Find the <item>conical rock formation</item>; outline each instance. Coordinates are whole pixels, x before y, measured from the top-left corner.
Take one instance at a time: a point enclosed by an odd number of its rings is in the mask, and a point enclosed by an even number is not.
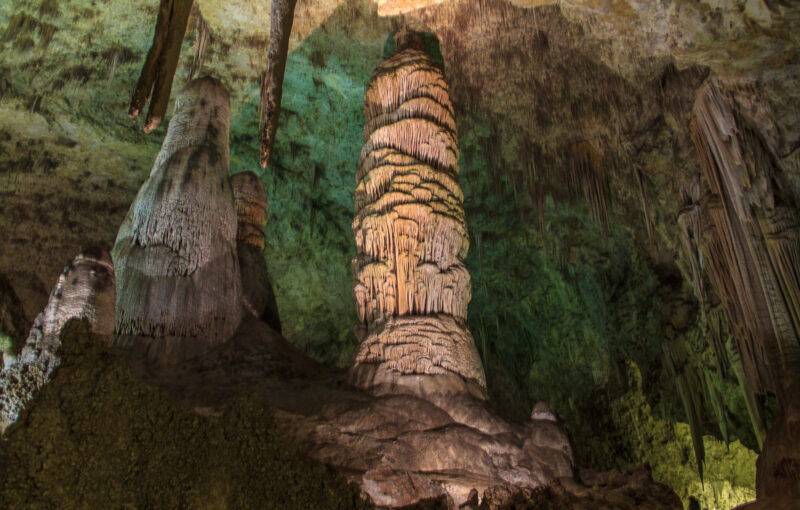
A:
[[[234,175],[231,179],[238,221],[237,234],[237,249],[242,280],[243,303],[246,310],[254,316],[261,319],[278,332],[281,333],[281,324],[276,301],[263,252],[265,244],[264,229],[267,216],[267,196],[260,178],[253,172],[245,172]]]
[[[105,251],[101,253],[86,253],[78,255],[64,270],[57,280],[45,309],[37,316],[19,357],[0,373],[0,433],[17,420],[21,411],[50,380],[54,371],[62,362],[58,352],[61,345],[60,336],[61,330],[70,319],[87,319],[93,332],[99,335],[110,337],[113,331],[115,293],[114,272],[109,254]]]
[[[218,80],[202,78],[191,82],[176,100],[175,113],[149,178],[142,186],[121,227],[112,253],[117,271],[117,307],[114,344],[146,355],[150,361],[162,364],[175,363],[196,355],[230,338],[241,319],[241,282],[236,249],[237,219],[229,176],[229,154],[228,137],[230,110],[228,93]]]
[[[357,254],[352,263],[355,296],[362,340],[356,355],[352,378],[361,386],[373,386],[377,381],[364,373],[422,375],[454,373],[483,387],[485,379],[474,341],[465,324],[470,292],[470,278],[462,260],[469,249],[462,193],[458,183],[458,152],[455,120],[447,85],[441,72],[424,52],[408,47],[378,65],[368,85],[364,105],[365,122],[364,141],[356,177],[354,230]]]

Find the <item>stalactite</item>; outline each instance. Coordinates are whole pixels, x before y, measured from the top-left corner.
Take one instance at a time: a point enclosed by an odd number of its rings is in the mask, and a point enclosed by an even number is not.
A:
[[[281,325],[276,301],[263,252],[265,244],[264,227],[267,217],[267,195],[260,178],[254,172],[245,172],[234,175],[231,180],[237,216],[237,250],[242,280],[243,303],[246,310],[254,316],[260,318],[278,332],[281,333]]]
[[[637,168],[634,171],[638,189],[647,231],[649,242],[653,245],[655,241],[654,238],[651,214],[649,199],[646,192],[643,172]]]
[[[158,364],[175,363],[200,353],[227,340],[238,326],[241,315],[241,281],[236,249],[237,219],[230,182],[228,136],[230,113],[228,94],[220,82],[209,77],[192,81],[177,99],[175,113],[149,178],[142,186],[121,227],[112,253],[117,273],[117,301],[114,345],[132,349]]]
[[[705,301],[705,292],[702,271],[702,258],[700,245],[701,241],[701,210],[698,183],[693,183],[688,189],[682,190],[682,199],[683,205],[678,214],[678,223],[683,254],[689,265],[692,283],[696,296],[701,303]]]
[[[61,363],[59,351],[61,345],[60,332],[70,319],[87,319],[94,333],[110,338],[113,331],[115,296],[115,275],[108,252],[92,250],[79,255],[65,268],[55,284],[45,309],[36,317],[23,349],[14,363],[0,372],[0,435],[10,425],[16,422],[22,410],[50,380],[54,371]]]
[[[675,381],[684,409],[686,417],[689,422],[693,446],[699,474],[702,481],[705,455],[704,444],[702,438],[703,433],[702,422],[703,410],[702,395],[703,383],[697,380],[697,376],[689,363],[688,353],[683,338],[679,337],[675,340],[664,344],[665,364],[669,372]]]
[[[601,156],[592,146],[589,142],[583,140],[576,143],[571,149],[568,156],[570,179],[570,183],[573,190],[583,192],[592,218],[608,232],[609,226],[607,207],[606,180],[606,170]]]
[[[727,352],[731,367],[736,377],[740,387],[743,393],[751,425],[758,444],[759,451],[763,450],[763,445],[766,434],[766,427],[761,408],[756,398],[756,394],[748,383],[744,368],[737,347],[730,336],[726,343]]]
[[[143,129],[146,134],[159,127],[166,112],[176,69],[193,2],[193,0],[161,0],[153,42],[149,51],[134,93],[128,115],[135,121],[150,97],[150,108]]]
[[[354,234],[356,238],[357,255],[352,264],[358,317],[365,331],[356,355],[354,371],[363,365],[380,365],[393,372],[405,374],[431,374],[454,373],[485,386],[483,372],[474,341],[465,324],[470,291],[469,275],[462,261],[468,251],[467,230],[463,207],[463,195],[458,184],[458,152],[453,109],[442,73],[422,51],[412,35],[406,34],[401,50],[378,66],[367,87],[364,104],[365,123],[363,148],[356,177]]]
[[[271,17],[270,40],[267,69],[262,82],[259,110],[262,111],[264,124],[261,142],[260,163],[262,168],[266,168],[269,162],[274,144],[280,113],[283,80],[288,53],[289,42],[294,15],[296,0],[272,0],[271,7]]]
[[[211,32],[198,8],[195,15],[196,36],[195,34],[195,53],[189,75],[189,80],[191,80],[201,72],[205,58],[207,47],[211,39]]]
[[[709,80],[701,89],[695,102],[690,126],[692,137],[699,152],[709,195],[710,233],[703,232],[709,276],[716,291],[722,298],[735,333],[743,371],[755,391],[772,391],[777,395],[778,409],[776,419],[764,443],[764,449],[757,466],[757,493],[759,498],[778,493],[800,497],[800,470],[786,466],[800,466],[800,400],[796,398],[800,389],[800,336],[798,328],[800,281],[797,270],[800,237],[797,232],[796,211],[785,206],[785,202],[794,203],[791,190],[785,185],[785,171],[757,131],[738,111],[732,98],[716,80]]]

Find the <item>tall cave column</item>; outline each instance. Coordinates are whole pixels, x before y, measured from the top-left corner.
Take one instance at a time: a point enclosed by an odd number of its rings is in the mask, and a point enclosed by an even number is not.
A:
[[[365,118],[364,141],[356,177],[354,230],[357,252],[352,265],[359,323],[356,327],[360,342],[351,372],[352,380],[359,386],[375,389],[383,385],[394,385],[403,376],[455,374],[481,388],[485,386],[484,372],[472,337],[465,324],[470,293],[470,278],[463,262],[469,248],[462,193],[458,181],[458,152],[455,120],[447,85],[441,72],[424,52],[418,35],[405,33],[398,42],[399,52],[380,64],[371,77],[365,96],[364,109]]]
[[[234,175],[231,179],[238,221],[237,234],[237,249],[242,280],[243,303],[246,310],[254,316],[261,319],[278,332],[282,332],[276,301],[263,252],[265,245],[264,227],[267,219],[267,195],[260,178],[254,172],[245,172]]]
[[[236,246],[237,218],[229,176],[229,154],[228,137],[230,114],[229,95],[220,82],[211,78],[201,78],[191,82],[176,100],[175,112],[149,178],[142,186],[121,227],[112,253],[117,277],[117,297],[114,345],[134,349],[134,355],[145,354],[150,362],[158,364],[175,363],[199,354],[230,338],[240,322],[242,293]]]

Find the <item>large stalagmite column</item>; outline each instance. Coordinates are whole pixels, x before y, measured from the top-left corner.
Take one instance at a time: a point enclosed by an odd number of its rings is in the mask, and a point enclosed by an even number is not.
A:
[[[236,249],[237,219],[229,176],[229,158],[228,135],[230,111],[228,94],[220,82],[209,77],[192,81],[177,99],[173,118],[149,178],[142,186],[121,227],[112,253],[117,276],[117,300],[114,344],[121,347],[130,347],[159,364],[175,363],[201,353],[231,337],[241,318],[241,283]]]
[[[458,153],[455,121],[447,85],[441,72],[411,38],[404,48],[378,66],[367,87],[364,106],[365,119],[364,142],[356,177],[354,234],[358,253],[352,263],[359,324],[356,329],[361,338],[351,373],[356,384],[368,388],[396,381],[400,375],[454,374],[481,387],[486,386],[483,369],[472,337],[465,324],[470,293],[470,277],[462,261],[469,250],[462,192],[458,183]]]

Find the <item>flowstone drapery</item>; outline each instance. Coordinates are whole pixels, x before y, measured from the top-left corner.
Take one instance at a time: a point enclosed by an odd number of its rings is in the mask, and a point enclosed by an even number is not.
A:
[[[356,384],[368,388],[395,380],[400,375],[456,374],[468,382],[485,387],[485,377],[473,339],[465,324],[470,292],[470,278],[463,261],[469,248],[462,193],[458,183],[458,153],[455,119],[444,76],[411,36],[403,49],[379,65],[368,84],[364,105],[365,122],[363,147],[356,177],[354,230],[357,254],[352,263],[359,324],[356,329],[361,341],[351,373]]]
[[[205,351],[229,339],[239,324],[241,316],[241,280],[236,248],[237,218],[229,176],[228,134],[230,111],[228,94],[219,81],[209,78],[200,78],[191,82],[177,99],[173,118],[148,180],[143,184],[120,229],[112,254],[117,272],[117,301],[114,345],[145,354],[150,361],[162,364],[176,363]]]
[[[785,184],[788,172],[770,150],[753,124],[740,112],[732,95],[717,80],[709,80],[700,90],[694,106],[691,127],[692,137],[701,156],[704,180],[702,239],[704,255],[710,281],[723,303],[736,341],[735,351],[741,361],[743,374],[754,392],[773,392],[777,397],[778,411],[758,461],[756,490],[759,498],[793,495],[800,498],[800,450],[797,446],[800,439],[800,288],[800,218],[791,204],[796,203],[795,191]]]

